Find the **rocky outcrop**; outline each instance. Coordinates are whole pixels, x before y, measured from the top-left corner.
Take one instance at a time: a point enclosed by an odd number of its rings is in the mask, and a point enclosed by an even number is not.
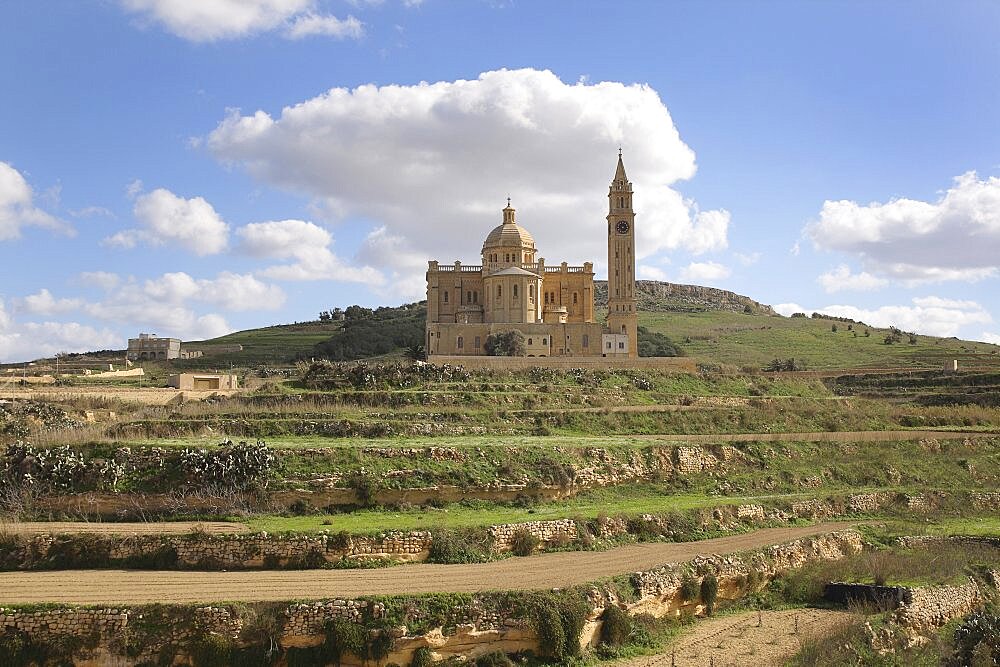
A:
[[[778,315],[771,306],[762,304],[749,298],[730,291],[715,288],[648,280],[641,280],[636,282],[636,293],[639,311],[653,312],[720,310],[734,312],[747,312],[764,315]],[[594,298],[596,307],[605,307],[607,303],[607,281],[594,281]]]

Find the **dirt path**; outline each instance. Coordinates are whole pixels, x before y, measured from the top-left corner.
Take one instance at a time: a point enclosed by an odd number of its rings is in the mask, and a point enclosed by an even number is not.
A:
[[[185,534],[197,531],[212,534],[225,534],[246,532],[250,529],[245,524],[224,522],[164,522],[120,523],[85,522],[39,522],[9,523],[0,521],[0,533],[33,534],[59,534],[63,533],[84,534],[135,534],[142,535]]]
[[[936,439],[940,440],[983,437],[995,437],[998,432],[966,431],[902,430],[904,431],[834,431],[789,433],[785,432],[775,433],[695,434],[691,435],[681,434],[629,435],[630,438],[671,442],[677,441],[691,443],[746,442],[769,442],[782,441],[805,442],[835,441],[840,442],[867,442],[908,441],[926,439]]]
[[[47,572],[20,572],[0,573],[0,604],[44,603],[93,604],[192,603],[247,601],[275,601],[439,592],[472,592],[494,589],[521,590],[571,586],[608,576],[657,567],[665,563],[687,561],[699,555],[724,554],[757,548],[850,527],[850,523],[839,522],[797,527],[763,529],[750,533],[687,543],[647,543],[630,545],[603,552],[559,552],[471,565],[441,565],[421,564],[371,570],[330,570],[219,572],[90,570]]]
[[[802,638],[813,636],[822,636],[849,622],[853,615],[843,611],[811,609],[796,609],[783,611],[749,612],[737,615],[697,621],[690,630],[685,632],[663,653],[615,663],[615,667],[683,667],[741,667],[747,665],[766,667],[782,665],[800,650]]]

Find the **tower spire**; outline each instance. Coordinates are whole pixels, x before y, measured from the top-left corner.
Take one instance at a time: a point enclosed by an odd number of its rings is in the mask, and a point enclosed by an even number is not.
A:
[[[615,181],[628,181],[623,162],[622,151],[619,147],[619,153],[617,166],[616,171],[614,178]]]

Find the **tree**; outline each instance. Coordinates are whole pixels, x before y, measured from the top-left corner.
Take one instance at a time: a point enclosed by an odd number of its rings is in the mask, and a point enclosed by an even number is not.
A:
[[[425,347],[419,344],[407,346],[405,352],[405,356],[412,361],[422,361],[426,359]]]
[[[484,346],[487,355],[494,356],[524,356],[526,352],[525,338],[523,333],[518,330],[507,331],[489,335],[486,339]]]

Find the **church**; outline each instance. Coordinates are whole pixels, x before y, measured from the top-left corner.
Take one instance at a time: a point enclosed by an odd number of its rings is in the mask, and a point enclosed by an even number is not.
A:
[[[485,346],[488,336],[516,329],[524,335],[527,357],[573,357],[637,358],[637,321],[635,287],[635,240],[633,191],[619,150],[617,168],[609,189],[607,223],[608,247],[608,313],[606,325],[595,320],[593,263],[587,262],[580,266],[570,266],[565,262],[550,265],[540,256],[530,233],[516,222],[515,210],[508,199],[501,224],[490,231],[482,245],[482,265],[444,264],[430,260],[427,273],[427,312],[426,349],[428,361],[437,356],[486,355]]]

